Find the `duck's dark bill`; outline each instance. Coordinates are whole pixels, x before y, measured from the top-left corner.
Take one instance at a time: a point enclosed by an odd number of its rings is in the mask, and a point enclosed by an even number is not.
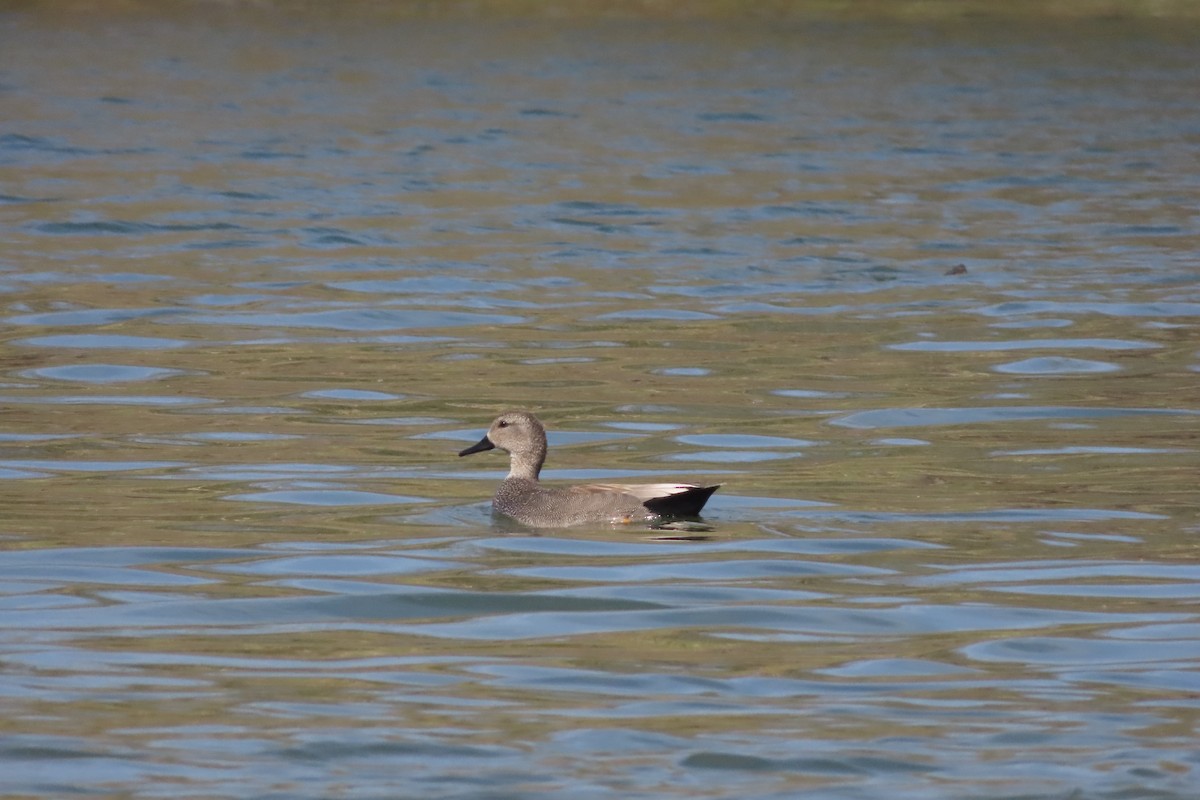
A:
[[[459,452],[460,457],[493,449],[495,446],[491,440],[485,435],[478,443]]]

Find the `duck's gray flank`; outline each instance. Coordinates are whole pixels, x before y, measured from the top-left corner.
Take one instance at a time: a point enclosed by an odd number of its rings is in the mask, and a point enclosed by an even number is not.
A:
[[[697,516],[718,485],[704,486],[670,483],[646,484],[588,484],[561,488],[545,487],[539,483],[539,474],[547,454],[547,442],[544,426],[532,413],[525,411],[509,411],[497,417],[484,437],[476,444],[461,451],[460,457],[496,448],[509,452],[510,470],[493,497],[492,506],[494,511],[529,527],[565,527],[582,524],[648,522],[664,518]]]

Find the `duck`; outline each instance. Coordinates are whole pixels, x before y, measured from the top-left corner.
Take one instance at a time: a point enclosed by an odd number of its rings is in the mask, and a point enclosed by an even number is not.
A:
[[[492,511],[530,528],[561,528],[589,524],[653,523],[681,517],[696,517],[720,484],[705,486],[681,483],[624,484],[600,483],[547,488],[538,481],[547,453],[547,440],[545,428],[539,419],[530,411],[514,410],[498,415],[480,441],[458,453],[460,457],[496,449],[507,452],[510,459],[509,473],[499,486],[492,500]]]

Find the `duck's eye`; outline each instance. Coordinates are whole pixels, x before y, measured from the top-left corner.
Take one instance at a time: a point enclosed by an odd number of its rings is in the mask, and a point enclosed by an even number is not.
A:
[[[498,427],[502,428],[506,427],[510,424],[507,420],[502,420],[498,422]]]

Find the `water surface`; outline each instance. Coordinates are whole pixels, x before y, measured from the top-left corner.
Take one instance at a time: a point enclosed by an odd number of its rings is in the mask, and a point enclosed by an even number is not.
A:
[[[54,15],[37,5],[0,13],[3,71],[0,435],[0,761],[12,796],[758,798],[1193,798],[1200,787],[1197,521],[1200,126],[1195,28],[1169,22],[833,23],[487,22],[220,10],[197,14]],[[491,519],[485,502],[506,466],[498,453],[456,459],[501,408],[533,407],[552,429],[547,480],[721,481],[696,536],[634,528],[529,532]]]

